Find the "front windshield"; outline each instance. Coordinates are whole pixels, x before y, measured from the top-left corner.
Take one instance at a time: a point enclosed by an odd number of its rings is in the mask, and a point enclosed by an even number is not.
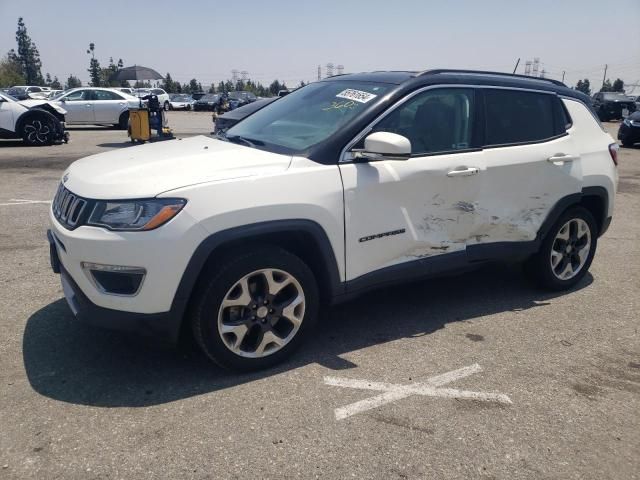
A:
[[[53,95],[50,99],[53,100],[58,99],[64,95],[64,94],[68,92],[69,91],[61,91]]]
[[[310,147],[325,140],[365,110],[369,103],[379,98],[387,92],[389,85],[370,82],[363,82],[336,80],[337,81],[317,82],[303,87],[256,112],[228,130],[226,136],[232,141],[234,137],[245,139],[254,144],[263,144],[268,148],[270,144],[279,150],[284,149],[293,153],[305,151]]]

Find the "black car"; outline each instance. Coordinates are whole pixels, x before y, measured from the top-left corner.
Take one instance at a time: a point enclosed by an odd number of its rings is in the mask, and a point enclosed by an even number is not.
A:
[[[279,97],[272,97],[258,100],[218,116],[214,116],[213,120],[214,122],[214,129],[216,134],[221,134],[234,125],[251,114],[261,109],[275,100]]]
[[[618,133],[618,138],[625,147],[632,147],[636,143],[640,143],[640,112],[637,111],[624,119],[620,126]]]
[[[200,98],[194,103],[193,108],[196,111],[213,111],[215,110],[219,100],[219,95],[215,94],[206,94]]]
[[[593,97],[593,106],[598,116],[601,121],[609,121],[615,119],[621,119],[636,111],[636,105],[633,99],[622,93],[616,92],[598,92]]]

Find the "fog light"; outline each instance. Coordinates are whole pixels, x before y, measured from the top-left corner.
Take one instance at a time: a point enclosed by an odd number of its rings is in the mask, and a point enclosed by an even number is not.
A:
[[[124,296],[134,296],[139,292],[146,274],[146,269],[139,267],[100,264],[88,262],[80,262],[83,270],[93,285],[101,292],[106,294]]]

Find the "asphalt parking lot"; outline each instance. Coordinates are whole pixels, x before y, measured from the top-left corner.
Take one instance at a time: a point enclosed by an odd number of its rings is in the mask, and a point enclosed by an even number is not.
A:
[[[270,371],[239,375],[216,369],[193,349],[168,350],[127,335],[93,329],[75,321],[64,300],[58,276],[50,271],[46,236],[48,204],[67,165],[77,158],[113,148],[131,148],[124,131],[88,127],[71,129],[71,144],[31,149],[14,142],[0,142],[0,366],[0,478],[76,478],[80,479],[179,478],[329,478],[632,479],[640,477],[640,214],[640,148],[620,149],[620,182],[613,224],[600,242],[590,273],[575,291],[554,295],[532,289],[516,266],[491,265],[474,272],[376,292],[327,311],[316,336],[290,362]],[[178,136],[207,134],[212,127],[209,113],[171,112],[169,121]],[[617,123],[605,124],[614,137]]]

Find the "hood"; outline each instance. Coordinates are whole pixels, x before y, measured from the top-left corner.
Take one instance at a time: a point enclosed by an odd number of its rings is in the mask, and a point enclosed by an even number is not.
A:
[[[44,105],[48,105],[56,111],[61,114],[66,115],[67,111],[60,106],[55,103],[44,100],[32,99],[24,100],[18,101],[18,103],[28,108],[40,107]]]
[[[286,170],[291,162],[291,156],[272,153],[203,136],[198,136],[180,140],[172,140],[119,149],[87,157],[74,162],[67,170],[63,177],[66,187],[76,194],[87,198],[100,199],[150,198],[167,191],[194,184],[278,173]]]

